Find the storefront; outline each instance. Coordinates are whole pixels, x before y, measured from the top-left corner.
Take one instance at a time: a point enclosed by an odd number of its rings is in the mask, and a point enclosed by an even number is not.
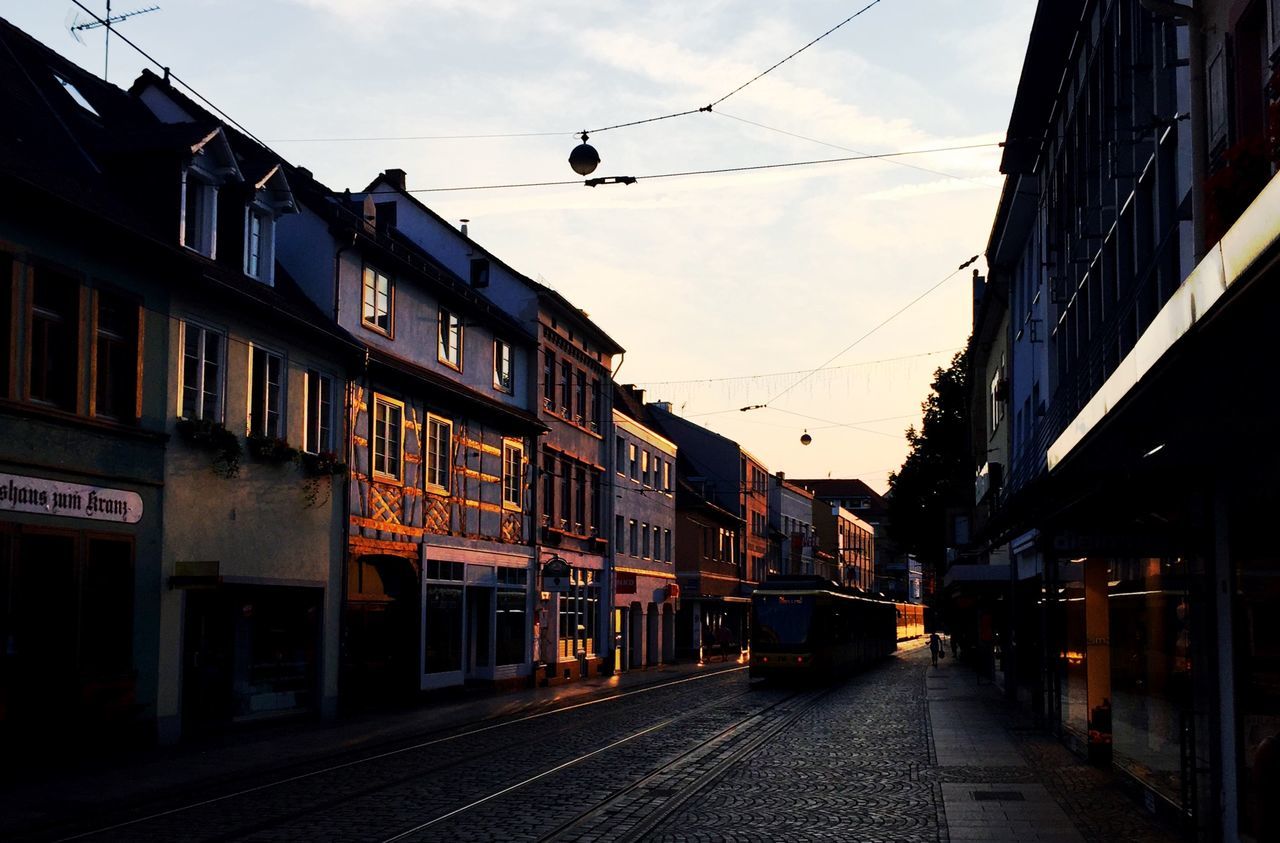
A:
[[[665,575],[634,569],[615,569],[614,628],[617,634],[616,644],[620,649],[618,668],[624,670],[674,662],[676,653],[675,630],[675,609],[679,596],[679,588],[674,575]]]
[[[522,681],[529,676],[533,630],[529,586],[529,557],[506,554],[483,556],[484,561],[453,561],[429,558],[425,561],[422,594],[423,661],[421,687],[425,690],[465,684],[469,682],[500,683]],[[449,554],[444,548],[425,547],[426,554]]]
[[[0,474],[0,744],[19,749],[29,738],[48,751],[61,737],[70,746],[141,738],[154,688],[143,678],[140,636],[149,633],[146,623],[135,623],[138,589],[139,547],[151,547],[150,521],[142,521],[150,491],[107,488],[18,474]]]

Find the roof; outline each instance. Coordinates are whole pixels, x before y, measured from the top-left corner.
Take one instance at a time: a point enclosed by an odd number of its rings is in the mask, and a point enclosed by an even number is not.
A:
[[[577,327],[586,332],[601,349],[611,354],[625,353],[625,349],[600,328],[586,313],[558,292],[520,272],[470,237],[463,234],[441,216],[407,190],[399,187],[383,172],[365,188],[365,193],[374,192],[375,187],[381,184],[385,188],[378,193],[395,192],[437,221],[442,226],[473,249],[483,254],[537,294],[540,300],[551,302],[562,312],[577,323]]]
[[[1007,174],[1031,172],[1035,168],[1045,141],[1048,121],[1057,103],[1059,90],[1067,70],[1065,63],[1078,32],[1087,3],[1083,0],[1040,0],[1035,15],[1007,132],[1000,171]]]
[[[869,509],[874,511],[887,509],[885,498],[860,479],[824,478],[820,479],[788,479],[792,482],[812,491],[815,497],[822,500],[843,499],[858,497],[868,497],[870,502]]]

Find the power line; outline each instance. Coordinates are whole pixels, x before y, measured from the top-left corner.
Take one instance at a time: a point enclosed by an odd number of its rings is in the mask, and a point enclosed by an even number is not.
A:
[[[713,102],[702,107],[645,119],[616,124],[583,131],[593,134],[614,129],[644,124],[704,112],[711,113],[716,106],[752,84],[858,17],[880,2],[882,0],[871,0],[873,1],[806,44]]]
[[[803,369],[791,371],[760,373],[740,376],[662,381],[641,381],[636,384],[645,388],[689,384],[698,384],[771,377],[778,377],[806,373],[811,370]],[[956,351],[963,347],[954,347],[945,349],[876,360],[863,361],[829,368],[829,370],[837,370],[861,367],[937,355]]]
[[[860,150],[792,132],[733,115],[720,111],[715,114],[736,121],[790,137],[845,151],[861,154],[868,154],[864,150]],[[890,163],[894,163],[900,166],[952,179],[966,181],[991,189],[998,187],[972,178],[932,169],[902,161],[891,160]]]
[[[785,388],[768,401],[764,402],[764,406],[770,405],[813,375],[827,367],[831,363],[868,338],[907,310],[939,288],[966,268],[979,259],[980,255],[975,255],[939,281],[860,336],[847,346],[818,367],[812,370],[804,377]]]
[[[268,146],[261,140],[202,95],[191,86],[176,75],[171,73],[170,69],[157,60],[128,38],[112,28],[109,23],[87,7],[79,0],[71,0],[75,5],[95,19],[99,23],[106,27],[125,43],[158,68],[162,70],[166,79],[177,83],[250,139],[264,147]]]
[[[650,180],[792,168],[817,165],[888,159],[909,156],[968,150],[999,146],[998,142],[991,142],[872,154],[757,165],[750,165],[642,175],[628,178],[634,181]],[[527,188],[538,187],[576,185],[593,186],[594,179],[581,180],[570,180],[408,189],[405,193],[426,193]],[[393,194],[402,192],[398,190],[371,191],[368,195]]]
[[[312,143],[329,142],[336,143],[359,142],[414,141],[447,140],[468,140],[537,137],[574,136],[574,132],[518,132],[516,133],[504,133],[441,135],[378,136],[364,137],[290,138],[271,139],[269,143]]]

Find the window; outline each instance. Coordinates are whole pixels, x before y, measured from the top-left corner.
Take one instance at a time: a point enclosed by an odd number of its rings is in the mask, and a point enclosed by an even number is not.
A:
[[[519,583],[500,587],[497,591],[496,622],[495,632],[496,638],[496,664],[501,665],[523,663],[526,659],[526,637],[529,633],[529,624],[526,618],[526,587],[523,580]],[[512,574],[527,575],[524,570],[499,569],[500,575],[508,571]]]
[[[486,258],[472,258],[470,261],[470,283],[473,288],[483,288],[489,286],[490,270],[490,261]]]
[[[246,275],[268,283],[273,282],[273,240],[274,218],[270,212],[257,205],[251,205],[246,209],[244,270]]]
[[[576,374],[575,403],[575,407],[576,419],[579,424],[585,425],[586,421],[586,398],[587,392],[586,373],[579,369]]]
[[[572,466],[567,459],[562,458],[560,465],[561,494],[560,505],[561,526],[567,530],[572,522]]]
[[[593,430],[599,431],[602,424],[602,401],[600,380],[596,378],[591,379],[590,394],[590,413],[588,417],[589,425]]]
[[[12,320],[12,303],[13,271],[14,261],[11,255],[0,252],[0,333],[9,338],[17,336]],[[10,362],[16,351],[9,342],[0,343],[0,398],[8,398],[10,394]]]
[[[442,307],[439,311],[438,324],[438,360],[460,371],[462,365],[462,325],[457,315]]]
[[[639,481],[639,467],[637,449],[636,445],[632,443],[628,445],[630,472],[629,470],[630,478],[634,481]]]
[[[100,119],[101,115],[98,112],[88,101],[78,89],[78,88],[59,74],[54,73],[53,77],[64,89],[79,106],[94,116]]]
[[[452,422],[429,414],[428,419],[428,432],[426,470],[426,481],[428,488],[438,492],[449,493],[451,476],[452,454],[451,440],[452,436]]]
[[[373,432],[373,473],[375,478],[386,479],[400,482],[402,478],[403,439],[402,434],[403,406],[401,402],[375,395],[374,401]]]
[[[503,501],[504,509],[523,510],[522,486],[523,464],[523,446],[516,443],[504,442]]]
[[[248,432],[252,435],[281,438],[283,433],[281,420],[283,360],[281,356],[256,346],[251,348],[250,385]]]
[[[562,361],[561,365],[560,398],[560,407],[562,415],[568,416],[570,413],[571,402],[570,401],[570,395],[572,387],[572,378],[573,368],[570,362],[566,361]]]
[[[646,487],[651,485],[650,460],[650,453],[642,450],[640,455],[641,457],[641,483]]]
[[[315,370],[307,370],[305,380],[305,405],[304,450],[309,453],[317,454],[334,451],[332,431],[332,379]]]
[[[64,410],[75,411],[77,407],[77,382],[79,335],[79,283],[68,277],[48,270],[38,269],[32,299],[29,356],[30,373],[29,394],[33,400],[47,403]]]
[[[495,339],[493,344],[494,366],[494,378],[493,383],[494,387],[508,393],[513,393],[514,387],[512,349],[509,343]]]
[[[222,359],[224,340],[221,334],[198,325],[183,322],[183,357],[180,417],[190,419],[205,419],[219,422],[222,417]]]
[[[389,336],[393,335],[393,321],[394,293],[391,279],[372,267],[366,266],[363,271],[363,293],[362,322],[364,326]]]
[[[662,489],[668,493],[672,491],[671,478],[671,464],[664,460],[662,463]]]
[[[639,556],[638,525],[636,520],[630,518],[629,523],[629,536],[628,551],[631,556]]]
[[[650,545],[650,526],[646,523],[642,523],[640,529],[641,533],[642,551],[640,555],[644,558],[649,558],[651,550]]]
[[[543,482],[542,491],[543,498],[541,508],[542,517],[545,523],[553,524],[555,512],[554,506],[556,466],[556,458],[550,451],[544,448],[543,454],[542,473]]]
[[[555,354],[549,350],[544,350],[543,381],[543,396],[545,409],[553,410],[555,401]]]
[[[575,482],[574,513],[575,533],[582,534],[586,533],[587,517],[587,489],[586,470],[581,467],[576,467],[574,477]]]
[[[203,171],[194,162],[183,171],[183,183],[181,211],[180,241],[182,245],[207,257],[215,258],[216,228],[216,201],[217,189],[211,176]]]
[[[656,561],[660,561],[662,557],[661,530],[660,526],[654,525],[652,528],[653,541],[652,552],[652,558]]]
[[[671,529],[664,529],[664,560],[669,563],[672,562],[673,556],[673,550],[672,546],[673,542],[672,533]]]
[[[122,421],[135,421],[138,414],[138,398],[137,389],[139,360],[138,349],[139,308],[137,304],[113,293],[100,290],[96,292],[95,390],[94,415]]]
[[[616,446],[615,467],[618,474],[625,476],[626,464],[626,444],[624,438],[620,436],[616,438]]]

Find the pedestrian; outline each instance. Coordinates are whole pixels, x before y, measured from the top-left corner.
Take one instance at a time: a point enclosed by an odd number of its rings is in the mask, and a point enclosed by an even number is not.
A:
[[[936,631],[931,634],[929,648],[931,652],[932,666],[936,668],[938,666],[939,656],[942,650],[943,646],[941,639]]]

